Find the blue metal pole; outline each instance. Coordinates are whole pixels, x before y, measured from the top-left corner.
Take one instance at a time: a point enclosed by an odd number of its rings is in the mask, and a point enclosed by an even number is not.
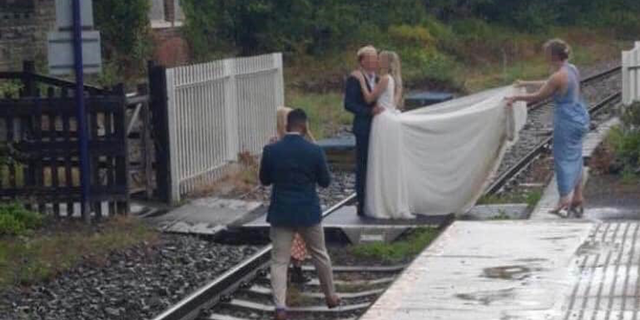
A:
[[[73,0],[73,28],[74,50],[74,59],[76,83],[75,98],[77,109],[79,146],[80,156],[81,198],[81,207],[82,215],[88,223],[90,220],[90,214],[88,205],[90,197],[90,186],[88,140],[87,120],[84,102],[83,66],[82,45],[82,33],[80,0]]]

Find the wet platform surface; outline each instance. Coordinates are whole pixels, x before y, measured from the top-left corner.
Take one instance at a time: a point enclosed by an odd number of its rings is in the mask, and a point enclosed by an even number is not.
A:
[[[372,320],[444,319],[451,320],[510,319],[561,319],[564,314],[562,309],[580,279],[575,259],[583,259],[582,253],[595,225],[587,222],[553,222],[512,221],[508,222],[456,222],[439,237],[436,242],[420,255],[360,320]]]
[[[638,319],[640,308],[640,279],[639,274],[640,246],[638,242],[640,234],[640,224],[636,222],[610,222],[596,225],[592,231],[588,240],[582,244],[575,255],[575,263],[578,269],[576,273],[578,276],[573,285],[570,296],[566,299],[562,309],[567,311],[561,316],[554,319],[570,320],[595,319]]]

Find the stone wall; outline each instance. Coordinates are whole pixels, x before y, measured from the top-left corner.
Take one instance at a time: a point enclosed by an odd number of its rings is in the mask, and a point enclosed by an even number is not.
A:
[[[32,0],[32,6],[28,6],[26,11],[24,7],[4,6],[0,14],[0,71],[15,70],[20,70],[23,60],[46,61],[47,33],[55,29],[55,0]]]
[[[56,16],[55,9],[55,0],[0,0],[0,71],[17,71],[21,69],[22,61],[27,60],[36,61],[39,66],[46,66],[47,56],[47,33],[55,29]],[[170,67],[188,63],[190,57],[188,45],[182,35],[180,27],[181,23],[173,23],[167,22],[166,26],[151,29],[155,49],[153,58],[161,64]],[[166,21],[173,21],[175,17],[174,12],[176,11],[175,0],[164,0],[163,3],[166,14]]]

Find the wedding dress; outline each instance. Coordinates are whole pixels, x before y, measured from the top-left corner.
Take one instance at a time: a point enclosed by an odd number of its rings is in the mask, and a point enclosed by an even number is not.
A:
[[[491,176],[495,173],[508,146],[517,140],[517,134],[525,124],[527,113],[525,104],[521,102],[507,109],[504,98],[522,91],[511,86],[490,90],[431,106],[399,114],[393,102],[393,84],[391,80],[389,86],[377,102],[387,110],[374,118],[370,141],[365,202],[365,215],[381,219],[410,219],[416,214],[427,215],[461,214],[470,210],[486,188]]]

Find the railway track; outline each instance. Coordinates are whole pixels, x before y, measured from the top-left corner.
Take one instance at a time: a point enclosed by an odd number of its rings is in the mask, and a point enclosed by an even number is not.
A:
[[[154,318],[154,320],[225,320],[270,319],[273,313],[267,268],[272,247],[267,245],[241,263]],[[404,265],[383,267],[353,266],[333,266],[338,294],[343,297],[343,306],[331,310],[324,307],[324,301],[318,287],[318,279],[302,286],[301,292],[296,292],[297,307],[291,308],[289,314],[292,319],[357,319],[393,281],[404,269]],[[530,139],[524,139],[515,145],[508,151],[514,159],[498,170],[498,173],[486,191],[486,194],[495,194],[502,191],[505,186],[520,174],[539,156],[547,150],[551,142],[551,136],[548,130],[540,136],[540,121],[549,117],[548,102],[543,102],[530,107],[530,117],[533,124],[521,134],[521,138],[527,134],[535,136]],[[620,100],[620,90],[607,92],[594,103],[588,112],[595,114]],[[616,67],[582,80],[583,88],[612,77],[619,76],[620,67]],[[345,206],[355,202],[355,194],[352,194],[322,213],[325,218]]]

